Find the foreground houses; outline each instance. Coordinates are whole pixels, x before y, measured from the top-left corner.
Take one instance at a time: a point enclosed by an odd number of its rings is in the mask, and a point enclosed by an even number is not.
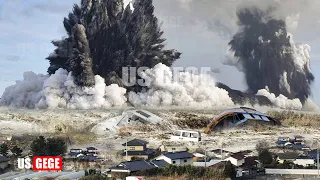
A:
[[[178,152],[174,153],[169,153],[163,154],[157,157],[156,160],[163,160],[167,162],[168,164],[179,165],[192,165],[193,163],[193,154],[192,154],[188,152]]]
[[[121,153],[121,155],[126,161],[130,161],[136,159],[142,159],[146,160],[149,159],[154,152],[153,150],[147,148],[147,146],[148,142],[143,140],[138,139],[134,139],[132,140],[122,144],[123,148],[123,153]]]

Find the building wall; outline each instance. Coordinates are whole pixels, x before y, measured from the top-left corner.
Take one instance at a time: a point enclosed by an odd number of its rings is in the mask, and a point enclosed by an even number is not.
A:
[[[313,165],[315,164],[315,161],[312,159],[295,159],[297,160],[293,161],[294,163],[300,165],[304,166]]]
[[[193,163],[193,158],[183,159],[178,159],[172,160],[162,155],[160,156],[155,160],[163,160],[170,164],[177,165],[190,165],[188,164],[192,165]],[[186,159],[186,163],[185,161]]]
[[[128,146],[128,151],[144,151],[145,150],[144,146]],[[123,150],[127,149],[126,148],[126,146],[123,146]],[[132,150],[133,149],[135,150]]]
[[[140,159],[144,159],[147,160],[148,158],[148,156],[139,155],[135,156],[128,156],[127,159],[125,155],[124,158],[126,161],[131,161],[133,157],[136,158]]]
[[[241,166],[244,162],[244,159],[240,160],[238,160],[232,157],[230,157],[226,159],[226,161],[230,161],[233,165],[237,166]]]

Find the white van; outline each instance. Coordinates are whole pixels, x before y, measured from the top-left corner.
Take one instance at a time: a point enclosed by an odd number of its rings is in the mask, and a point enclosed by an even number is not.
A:
[[[175,141],[185,141],[200,142],[201,140],[201,133],[199,131],[187,130],[177,130],[175,131],[174,131],[170,138],[170,140]]]

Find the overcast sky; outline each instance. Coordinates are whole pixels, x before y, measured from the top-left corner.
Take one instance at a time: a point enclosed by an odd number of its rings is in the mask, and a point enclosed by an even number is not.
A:
[[[316,80],[312,87],[313,98],[316,104],[320,105],[320,84],[317,80],[320,76],[320,41],[318,33],[320,32],[320,11],[316,8],[320,7],[320,1],[316,0],[211,0],[154,0],[154,4],[156,9],[156,14],[161,21],[168,48],[174,48],[183,53],[181,57],[174,65],[179,66],[211,67],[215,69],[219,69],[219,73],[214,75],[217,81],[223,82],[233,88],[241,90],[246,90],[246,85],[243,74],[237,71],[236,68],[224,65],[221,63],[225,57],[228,42],[233,34],[238,30],[235,13],[237,9],[243,6],[249,6],[256,5],[262,8],[266,8],[272,5],[278,7],[273,16],[277,18],[287,19],[288,25],[288,29],[293,35],[295,43],[305,43],[310,45],[312,49],[311,56],[311,67]],[[4,91],[5,87],[14,84],[16,80],[21,80],[25,71],[32,71],[38,73],[46,73],[48,62],[45,58],[55,49],[49,42],[54,39],[60,39],[65,33],[62,22],[63,19],[72,8],[73,3],[77,3],[81,0],[0,0],[0,85],[0,95]]]

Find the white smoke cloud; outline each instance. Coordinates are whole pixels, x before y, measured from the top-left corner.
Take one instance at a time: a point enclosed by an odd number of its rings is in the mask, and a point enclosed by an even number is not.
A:
[[[57,72],[49,77],[41,74],[37,75],[35,73],[31,72],[24,73],[24,79],[21,81],[17,81],[16,84],[7,88],[1,98],[0,103],[2,105],[17,107],[40,108],[59,108],[82,109],[92,109],[107,108],[115,106],[124,106],[127,100],[125,96],[126,89],[122,88],[117,85],[113,84],[109,86],[106,86],[103,78],[99,76],[95,76],[95,87],[79,87],[74,84],[72,75],[65,70],[59,69]]]
[[[150,89],[146,92],[142,92],[138,93],[130,92],[129,95],[129,100],[132,104],[137,105],[160,106],[169,106],[192,107],[225,107],[234,105],[226,90],[216,87],[214,79],[210,75],[201,74],[197,75],[186,72],[173,73],[170,68],[162,64],[157,64],[153,69],[149,69],[142,73],[142,78],[151,80],[148,86]]]
[[[275,94],[269,92],[266,86],[266,89],[262,89],[257,92],[257,95],[261,95],[266,97],[276,106],[280,108],[296,110],[300,110],[302,108],[302,104],[299,99],[293,99],[291,100],[286,97],[285,96],[281,94],[277,97],[276,98]]]
[[[280,76],[279,87],[287,90],[288,93],[292,92],[291,91],[290,84],[288,82],[287,76],[287,72],[283,72],[283,75]]]

